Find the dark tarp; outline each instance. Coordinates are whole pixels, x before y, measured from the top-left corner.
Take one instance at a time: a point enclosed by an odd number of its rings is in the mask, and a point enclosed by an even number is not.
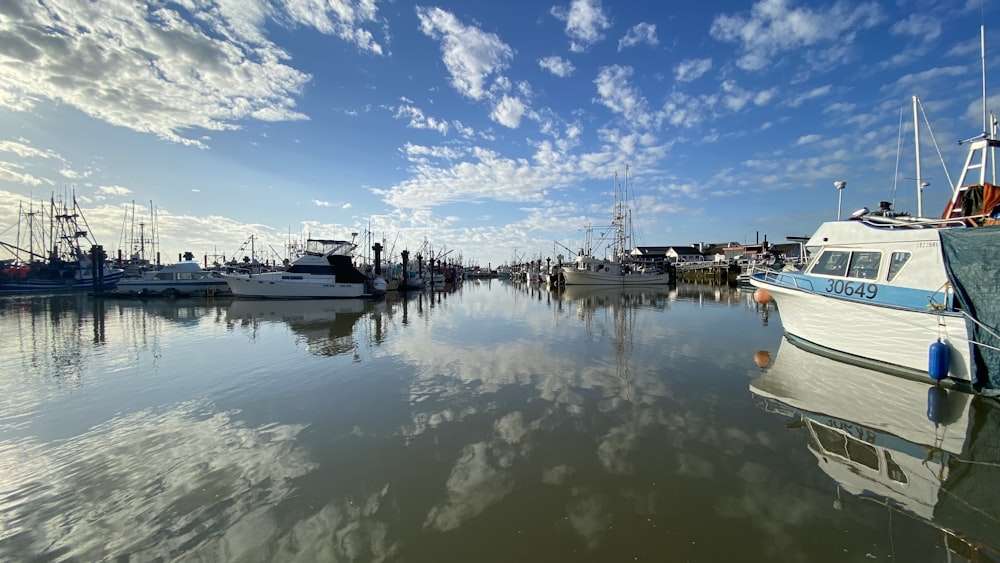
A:
[[[945,267],[959,306],[973,318],[989,328],[989,331],[967,319],[970,334],[973,340],[991,347],[1000,348],[1000,340],[990,332],[996,333],[1000,324],[1000,226],[983,226],[985,227],[940,229],[940,234]],[[973,346],[974,372],[974,385],[989,394],[1000,394],[1000,351],[984,346]]]
[[[1000,409],[993,398],[977,397],[972,401],[967,439],[961,457],[953,457],[948,461],[949,473],[938,496],[933,518],[935,523],[966,537],[974,545],[978,544],[989,546],[992,553],[1000,553]]]

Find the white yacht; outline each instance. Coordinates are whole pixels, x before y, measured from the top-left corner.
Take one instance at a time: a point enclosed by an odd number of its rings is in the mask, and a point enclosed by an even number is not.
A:
[[[290,264],[287,270],[254,274],[223,274],[224,278],[235,296],[242,297],[289,299],[358,298],[370,297],[386,293],[386,281],[379,277],[372,279],[356,268],[352,261],[352,252],[355,245],[350,241],[321,239],[307,239],[303,255]]]

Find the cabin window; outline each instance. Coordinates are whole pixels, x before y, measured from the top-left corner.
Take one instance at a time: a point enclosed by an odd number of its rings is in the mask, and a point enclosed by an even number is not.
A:
[[[904,484],[908,484],[908,479],[905,472],[903,470],[893,459],[889,451],[885,449],[884,453],[888,477],[894,481]]]
[[[192,273],[188,272],[180,272],[178,273],[177,274],[177,280],[190,280],[194,279]]]
[[[903,267],[908,261],[911,255],[911,252],[894,252],[891,254],[887,277],[887,281],[892,281]]]
[[[846,274],[850,256],[850,252],[846,251],[824,251],[817,260],[810,273],[831,276],[837,276],[842,277]]]
[[[822,449],[830,454],[836,455],[878,472],[880,459],[877,450],[871,445],[842,432],[819,424],[812,424],[811,427]]]
[[[879,265],[881,260],[881,252],[875,251],[863,251],[861,252],[853,252],[851,256],[850,265],[847,276],[852,278],[871,279],[876,279],[878,274]]]

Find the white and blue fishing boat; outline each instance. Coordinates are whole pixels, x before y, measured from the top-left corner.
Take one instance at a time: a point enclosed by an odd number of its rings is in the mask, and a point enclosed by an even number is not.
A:
[[[917,217],[894,213],[886,201],[875,212],[863,208],[848,219],[822,223],[806,244],[813,258],[800,271],[765,271],[752,274],[750,282],[776,302],[786,336],[796,344],[818,353],[895,374],[932,381],[949,380],[989,394],[1000,395],[1000,252],[1000,195],[996,178],[986,178],[989,170],[995,175],[995,151],[999,146],[996,120],[986,116],[984,99],[984,134],[969,141],[969,156],[942,217],[921,217],[919,198]]]

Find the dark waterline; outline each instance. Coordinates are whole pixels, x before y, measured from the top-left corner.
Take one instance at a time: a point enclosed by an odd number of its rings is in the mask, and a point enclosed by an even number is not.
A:
[[[995,559],[999,543],[1000,417],[994,403],[958,394],[941,399],[947,418],[929,423],[926,385],[881,381],[866,372],[807,355],[783,342],[779,314],[735,287],[684,285],[668,290],[568,290],[558,293],[491,280],[467,283],[457,290],[389,298],[385,301],[97,300],[81,296],[2,299],[0,309],[0,561],[26,560],[411,561],[955,561],[973,552]],[[869,463],[889,474],[887,489]],[[964,546],[938,528],[965,535]]]

